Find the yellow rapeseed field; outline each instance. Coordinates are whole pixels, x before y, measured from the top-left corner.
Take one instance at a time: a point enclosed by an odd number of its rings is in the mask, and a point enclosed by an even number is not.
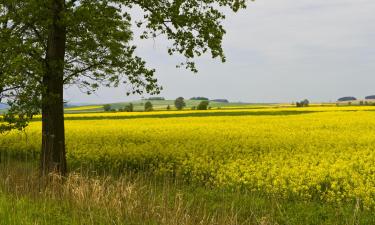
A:
[[[341,204],[348,201],[357,201],[367,208],[375,208],[375,107],[332,107],[246,109],[237,110],[183,111],[179,112],[121,113],[77,114],[66,115],[66,128],[68,159],[71,167],[84,166],[112,171],[139,170],[151,171],[156,175],[173,175],[194,183],[216,187],[239,188],[274,196],[307,200],[314,199]],[[0,147],[5,148],[12,152],[22,153],[37,151],[40,146],[40,122],[32,122],[25,134],[14,132],[0,138]]]

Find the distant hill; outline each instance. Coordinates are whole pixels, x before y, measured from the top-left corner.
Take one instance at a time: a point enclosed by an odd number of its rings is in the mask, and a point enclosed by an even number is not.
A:
[[[338,99],[339,102],[346,101],[356,101],[357,99],[356,98],[351,96],[346,96],[348,97],[343,97]]]
[[[375,95],[373,95],[365,97],[366,100],[375,100]]]
[[[206,97],[193,97],[189,99],[192,100],[198,100],[202,101],[203,100],[207,101],[210,99]]]
[[[230,102],[226,99],[214,99],[210,101],[214,102],[227,103],[228,103]]]

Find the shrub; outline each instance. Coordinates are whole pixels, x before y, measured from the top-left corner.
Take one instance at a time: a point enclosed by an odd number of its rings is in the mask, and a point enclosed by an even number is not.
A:
[[[182,110],[186,105],[186,104],[183,97],[179,97],[175,100],[174,104],[175,106],[178,110]]]
[[[105,104],[103,107],[104,111],[109,112],[107,111],[111,111],[112,108],[110,104]]]
[[[298,102],[297,100],[296,105],[298,107],[308,107],[309,105],[309,100],[305,99],[305,100]]]
[[[207,110],[208,109],[209,101],[208,101],[204,100],[206,101],[201,101],[197,107],[198,110]]]
[[[134,110],[134,105],[131,103],[129,103],[129,104],[125,106],[125,111],[128,112],[133,112]]]
[[[149,111],[153,111],[153,106],[151,102],[149,101],[147,101],[144,106],[144,111],[149,112]]]
[[[170,105],[168,105],[166,109],[169,110],[171,109]]]

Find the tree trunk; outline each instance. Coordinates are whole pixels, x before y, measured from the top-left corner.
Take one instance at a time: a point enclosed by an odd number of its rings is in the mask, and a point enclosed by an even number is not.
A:
[[[66,30],[65,26],[62,22],[62,17],[65,9],[65,0],[50,0],[50,8],[51,24],[49,28],[46,57],[46,71],[43,77],[42,112],[42,146],[40,163],[42,176],[48,175],[50,173],[57,173],[64,176],[67,172],[65,144],[63,96],[64,65],[66,41]]]

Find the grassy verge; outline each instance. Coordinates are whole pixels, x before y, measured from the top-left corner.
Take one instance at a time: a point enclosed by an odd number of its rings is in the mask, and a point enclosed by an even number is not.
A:
[[[126,174],[117,178],[106,176],[85,176],[78,174],[72,174],[67,178],[51,176],[48,183],[38,178],[30,165],[19,164],[2,165],[0,172],[0,224],[8,225],[29,224],[119,224],[129,225],[136,224],[190,225],[197,224],[217,225],[246,224],[312,224],[375,224],[375,218],[372,211],[363,210],[357,205],[332,205],[317,201],[302,202],[297,200],[282,200],[257,193],[206,188],[187,184],[168,178],[163,179],[151,177],[145,174]]]

